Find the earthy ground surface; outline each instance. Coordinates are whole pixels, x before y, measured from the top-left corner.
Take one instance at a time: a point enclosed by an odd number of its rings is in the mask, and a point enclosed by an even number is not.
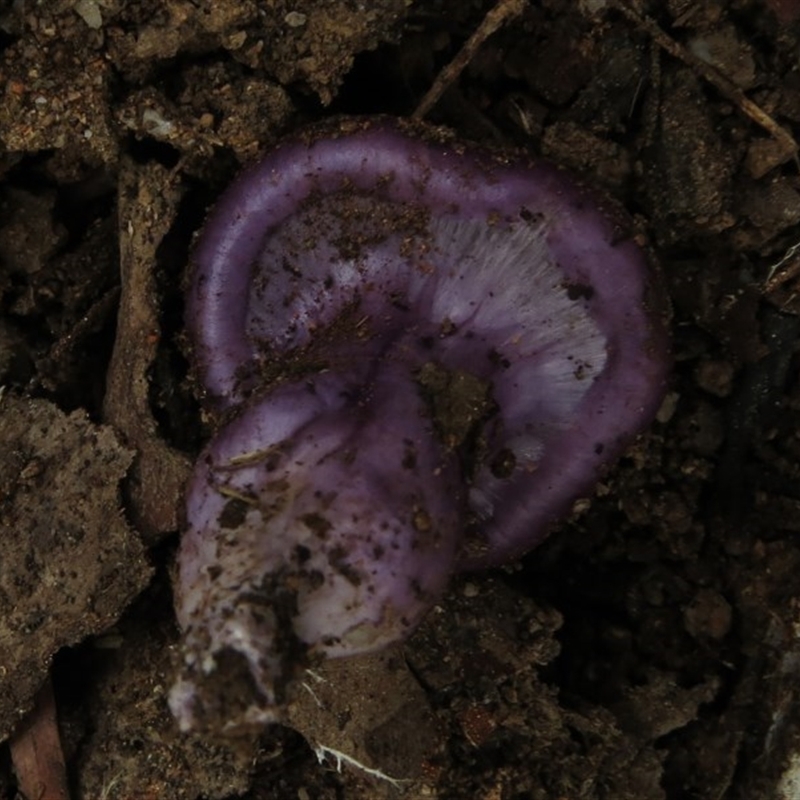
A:
[[[674,378],[657,421],[547,544],[508,570],[462,578],[404,647],[358,663],[331,666],[297,706],[293,725],[235,742],[179,735],[164,700],[174,672],[176,642],[169,579],[180,523],[180,495],[189,464],[206,436],[183,356],[181,283],[191,239],[210,203],[243,164],[300,124],[336,114],[409,114],[493,5],[485,2],[421,0],[196,0],[54,0],[48,3],[6,2],[0,11],[0,384],[0,735],[7,737],[32,706],[35,691],[51,669],[72,796],[81,800],[147,799],[340,800],[406,795],[454,800],[725,798],[796,798],[800,776],[800,361],[800,179],[791,130],[800,127],[800,37],[795,3],[754,0],[630,2],[539,0],[484,44],[427,117],[472,140],[522,147],[570,167],[626,205],[660,263],[673,307]],[[7,749],[0,752],[0,798],[15,798],[15,779]],[[395,785],[338,762],[327,747],[404,782]]]

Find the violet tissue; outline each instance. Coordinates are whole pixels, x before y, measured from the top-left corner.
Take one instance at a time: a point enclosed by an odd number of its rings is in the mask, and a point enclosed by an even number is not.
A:
[[[212,212],[194,253],[186,316],[198,377],[208,393],[208,406],[224,422],[198,461],[187,495],[187,527],[181,545],[175,607],[184,633],[183,672],[169,699],[181,727],[233,728],[278,720],[292,681],[317,659],[370,651],[406,635],[441,594],[454,571],[500,564],[533,548],[653,416],[662,398],[669,360],[661,305],[644,254],[630,238],[624,216],[553,165],[471,149],[436,129],[375,118],[328,125],[279,146],[232,185]]]

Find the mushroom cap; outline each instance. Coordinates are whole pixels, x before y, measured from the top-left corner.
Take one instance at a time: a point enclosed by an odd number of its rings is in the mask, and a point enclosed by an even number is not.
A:
[[[196,374],[223,424],[198,460],[187,494],[187,526],[181,544],[175,606],[184,635],[182,674],[169,697],[182,728],[205,726],[223,730],[278,720],[294,679],[314,659],[366,652],[405,636],[443,592],[451,572],[502,563],[534,547],[630,440],[651,420],[663,396],[669,362],[664,319],[653,272],[621,212],[563,171],[545,162],[468,147],[435,127],[369,118],[315,128],[279,146],[234,182],[211,213],[194,253],[186,311]]]
[[[218,408],[239,407],[275,387],[259,383],[281,372],[280,363],[291,363],[293,374],[308,378],[317,366],[348,372],[406,348],[410,375],[429,363],[438,365],[452,378],[467,374],[487,383],[496,411],[473,423],[456,448],[469,451],[463,473],[470,489],[460,564],[468,569],[502,563],[536,546],[577,497],[587,493],[628,442],[651,421],[663,397],[669,365],[664,295],[648,258],[632,237],[630,220],[616,206],[558,167],[515,153],[495,153],[459,143],[453,136],[425,125],[375,118],[339,121],[314,128],[282,144],[237,179],[213,209],[194,253],[186,313],[198,377]]]

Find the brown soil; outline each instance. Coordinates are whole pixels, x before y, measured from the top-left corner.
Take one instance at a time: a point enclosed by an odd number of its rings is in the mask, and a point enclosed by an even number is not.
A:
[[[637,2],[538,0],[483,45],[427,117],[469,140],[522,147],[568,166],[625,204],[661,267],[673,308],[674,377],[659,418],[558,532],[520,563],[492,574],[461,577],[408,643],[371,659],[328,665],[296,705],[291,724],[233,741],[179,734],[164,701],[174,675],[177,643],[169,581],[180,524],[180,496],[190,462],[208,434],[189,380],[182,333],[182,279],[190,244],[207,208],[240,167],[300,124],[339,114],[409,114],[494,4],[435,0],[195,0],[55,0],[45,3],[8,2],[0,12],[0,385],[0,538],[0,734],[7,737],[33,705],[36,688],[52,670],[72,799],[345,800],[399,796],[453,800],[789,799],[798,790],[800,633],[800,322],[800,178],[790,132],[800,126],[798,5],[787,0],[668,0]],[[0,798],[15,798],[16,785],[8,754],[0,754]],[[336,761],[339,750],[398,783]]]

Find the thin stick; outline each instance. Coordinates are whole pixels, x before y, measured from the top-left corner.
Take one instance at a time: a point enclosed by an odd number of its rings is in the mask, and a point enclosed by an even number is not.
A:
[[[755,103],[729,78],[715,67],[698,57],[671,38],[652,20],[632,7],[624,0],[611,0],[611,5],[625,16],[631,22],[650,36],[662,49],[694,70],[713,86],[725,97],[737,106],[746,116],[773,136],[780,144],[787,158],[798,151],[798,144],[790,133]]]
[[[85,315],[74,324],[69,332],[61,336],[51,349],[48,356],[51,361],[58,362],[73,349],[89,334],[103,323],[108,317],[118,300],[120,292],[119,287],[113,287],[105,292],[99,299],[94,302]]]
[[[483,42],[509,20],[521,14],[527,4],[527,0],[498,0],[497,5],[487,14],[482,22],[451,62],[443,68],[411,116],[415,119],[423,119],[435,105],[450,85],[455,82],[461,73],[473,58]]]

